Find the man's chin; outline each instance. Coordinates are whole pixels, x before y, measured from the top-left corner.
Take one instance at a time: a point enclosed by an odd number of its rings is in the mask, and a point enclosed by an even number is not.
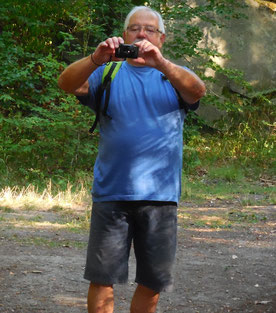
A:
[[[131,58],[129,58],[127,59],[128,63],[134,66],[141,67],[141,66],[145,66],[145,60],[143,58],[139,57],[135,59]]]

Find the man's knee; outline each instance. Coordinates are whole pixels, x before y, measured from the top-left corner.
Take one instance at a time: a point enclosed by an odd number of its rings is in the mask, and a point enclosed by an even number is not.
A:
[[[142,285],[138,284],[137,288],[133,297],[131,305],[131,313],[153,313],[157,310],[156,309],[159,298],[159,293],[149,288]]]
[[[138,284],[137,288],[137,292],[138,292],[142,295],[146,297],[156,297],[154,296],[159,295],[159,292],[156,291],[152,289],[147,287],[140,284]]]
[[[91,313],[109,313],[113,312],[114,301],[113,290],[113,286],[111,285],[102,285],[98,284],[90,283],[88,294],[88,312]]]

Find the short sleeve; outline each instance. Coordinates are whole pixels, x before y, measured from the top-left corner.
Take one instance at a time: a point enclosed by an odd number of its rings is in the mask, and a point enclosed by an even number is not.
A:
[[[79,101],[84,105],[89,107],[93,110],[95,111],[96,103],[96,95],[101,85],[102,76],[103,74],[104,66],[100,66],[92,73],[88,79],[89,86],[88,95],[82,96],[76,96]]]

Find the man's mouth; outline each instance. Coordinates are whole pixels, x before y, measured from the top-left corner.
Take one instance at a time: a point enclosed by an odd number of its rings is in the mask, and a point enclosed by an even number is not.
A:
[[[134,44],[138,42],[144,40],[142,39],[137,39],[133,41],[132,44]]]

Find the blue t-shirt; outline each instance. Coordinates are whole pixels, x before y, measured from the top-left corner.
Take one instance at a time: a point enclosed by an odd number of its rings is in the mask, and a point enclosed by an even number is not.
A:
[[[133,201],[138,200],[171,201],[178,202],[181,190],[182,146],[183,142],[182,133],[185,115],[184,110],[180,109],[177,95],[171,84],[164,78],[162,73],[152,67],[135,67],[124,61],[111,84],[110,98],[107,113],[112,119],[101,116],[99,130],[100,134],[99,151],[94,167],[94,179],[92,193],[94,202],[113,201]],[[100,67],[88,78],[91,97],[91,106],[95,108],[95,93],[101,82],[104,67]],[[104,96],[101,103],[103,108]]]

